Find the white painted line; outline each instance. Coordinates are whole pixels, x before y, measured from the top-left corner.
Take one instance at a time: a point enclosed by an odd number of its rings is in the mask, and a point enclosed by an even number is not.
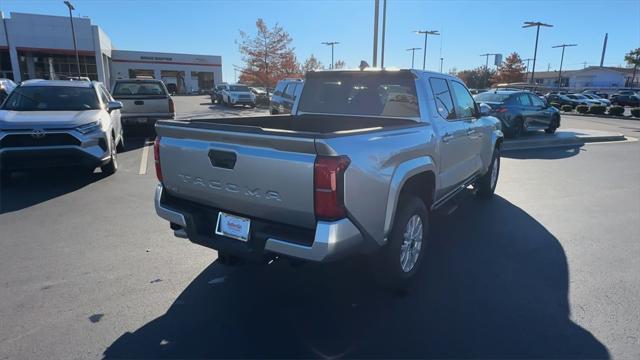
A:
[[[139,175],[144,175],[145,173],[146,175],[149,150],[152,144],[149,139],[145,139],[145,143],[143,148],[141,160],[139,170]]]

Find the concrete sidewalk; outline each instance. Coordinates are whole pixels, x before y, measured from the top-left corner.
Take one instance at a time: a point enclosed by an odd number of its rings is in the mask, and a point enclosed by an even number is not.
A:
[[[517,139],[505,139],[502,150],[504,151],[565,146],[579,146],[587,143],[617,141],[623,141],[628,140],[623,134],[603,131],[580,129],[559,129],[554,135],[547,134],[542,131],[535,132],[531,132]]]

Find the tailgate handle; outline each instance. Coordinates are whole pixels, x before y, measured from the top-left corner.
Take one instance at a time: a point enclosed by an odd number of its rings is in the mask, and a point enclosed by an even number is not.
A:
[[[137,100],[133,102],[135,103],[133,104],[138,105],[144,105],[144,101],[140,100]]]
[[[210,150],[208,155],[212,166],[221,168],[232,169],[234,168],[237,158],[235,153],[231,152],[216,150]]]

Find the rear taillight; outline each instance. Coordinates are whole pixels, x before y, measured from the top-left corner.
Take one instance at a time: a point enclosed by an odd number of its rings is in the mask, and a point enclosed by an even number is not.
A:
[[[168,102],[169,107],[169,111],[170,113],[174,113],[175,111],[175,106],[174,102],[171,97],[169,97]]]
[[[155,167],[156,174],[158,181],[162,182],[163,180],[162,172],[161,168],[160,159],[160,152],[159,147],[161,138],[159,136],[155,138],[153,150],[154,153]]]
[[[493,110],[497,113],[504,113],[508,111],[508,109],[506,108],[500,108]]]
[[[345,217],[346,213],[344,205],[344,172],[350,163],[350,159],[346,156],[317,156],[314,166],[314,206],[316,218],[320,220],[337,220]]]

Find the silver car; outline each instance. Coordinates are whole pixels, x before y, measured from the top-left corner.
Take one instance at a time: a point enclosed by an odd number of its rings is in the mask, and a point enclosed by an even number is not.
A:
[[[0,170],[5,178],[11,171],[39,167],[51,167],[68,166],[83,167],[92,172],[99,165],[104,173],[113,174],[118,170],[117,149],[124,147],[124,140],[120,117],[121,103],[113,99],[102,83],[89,81],[29,80],[21,83],[9,96],[0,109]]]

